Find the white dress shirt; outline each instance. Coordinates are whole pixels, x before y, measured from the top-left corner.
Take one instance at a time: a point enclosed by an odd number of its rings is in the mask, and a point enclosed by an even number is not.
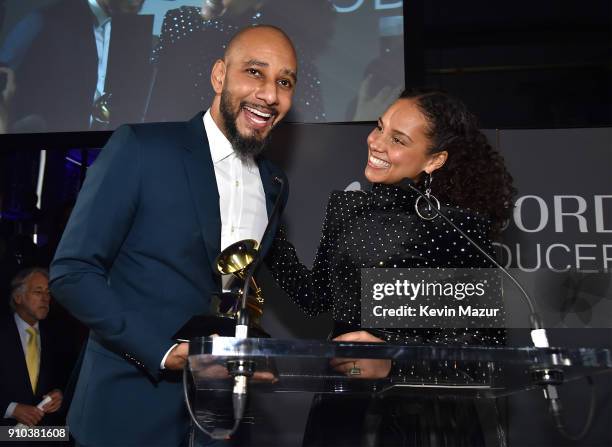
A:
[[[14,318],[18,331],[24,355],[24,360],[26,355],[27,349],[27,345],[29,340],[30,334],[28,334],[27,329],[31,326],[26,322],[15,312],[14,314]],[[12,418],[14,410],[18,402],[11,402],[7,407],[6,412],[5,410],[4,418]],[[36,329],[38,341],[38,346],[39,354],[38,358],[40,363],[40,350],[41,344],[39,328],[39,324],[37,321],[32,327]]]
[[[219,195],[219,200],[221,223],[221,237],[220,246],[222,250],[233,243],[245,239],[254,239],[260,243],[268,221],[265,196],[258,167],[254,159],[241,160],[234,151],[231,144],[214,121],[209,110],[204,116],[203,120],[209,144]]]
[[[219,196],[219,203],[221,222],[221,235],[220,246],[222,250],[233,243],[245,239],[254,239],[260,243],[268,221],[265,194],[258,167],[253,159],[243,160],[237,156],[230,142],[216,124],[209,110],[204,115],[203,120],[210,149]],[[162,370],[167,357],[176,344],[164,356],[161,363]]]
[[[93,103],[104,94],[107,67],[108,61],[109,47],[111,32],[111,18],[107,14],[100,6],[96,0],[88,0],[89,6],[96,19],[94,25],[93,29],[95,37],[98,59],[97,82],[93,100]]]

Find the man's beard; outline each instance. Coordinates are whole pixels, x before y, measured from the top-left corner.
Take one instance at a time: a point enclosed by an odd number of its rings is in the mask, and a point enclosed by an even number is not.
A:
[[[236,124],[236,119],[237,115],[242,108],[244,104],[241,103],[237,113],[233,113],[231,107],[231,97],[227,90],[223,90],[221,94],[220,105],[220,111],[223,118],[225,128],[228,138],[239,158],[243,160],[257,157],[267,146],[271,139],[271,131],[265,137],[259,138],[253,135],[249,136],[244,136],[239,133]]]

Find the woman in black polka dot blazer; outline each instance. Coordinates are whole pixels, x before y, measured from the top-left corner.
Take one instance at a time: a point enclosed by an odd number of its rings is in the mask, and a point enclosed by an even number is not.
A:
[[[492,253],[492,242],[510,215],[514,191],[511,178],[499,153],[490,146],[478,127],[477,120],[460,101],[442,92],[427,90],[408,90],[388,108],[368,137],[368,160],[364,175],[374,184],[370,192],[355,191],[333,192],[328,204],[320,243],[312,269],[308,269],[300,263],[295,251],[281,228],[266,262],[277,282],[306,314],[313,315],[331,311],[334,322],[333,338],[337,340],[429,344],[470,344],[497,345],[504,342],[503,315],[487,320],[487,327],[478,329],[414,327],[410,329],[380,330],[361,330],[361,268],[482,268],[491,267],[491,263],[455,230],[440,218],[427,215],[424,208],[414,206],[419,196],[405,185],[409,180],[441,203],[441,211],[488,252]],[[406,413],[410,423],[402,424],[405,429],[381,429],[397,423],[397,418],[384,417],[376,432],[385,434],[377,445],[392,445],[404,436],[416,436],[412,445],[482,445],[483,434],[472,402],[453,402],[432,399],[419,401],[421,416],[415,418],[404,408],[405,402],[385,406],[383,413]],[[326,398],[317,396],[304,441],[306,445],[359,445],[363,432],[354,429],[356,423],[362,422],[373,402],[360,398]],[[386,377],[393,365],[387,360],[360,360],[358,365],[362,378]],[[335,370],[346,373],[357,366],[352,362],[335,362]],[[436,420],[434,429],[423,422],[430,417]],[[442,368],[436,373],[442,376],[448,372]],[[420,371],[425,376],[432,371]]]

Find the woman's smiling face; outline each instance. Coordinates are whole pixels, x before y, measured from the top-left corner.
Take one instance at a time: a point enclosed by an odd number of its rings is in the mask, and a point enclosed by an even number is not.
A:
[[[423,171],[430,173],[442,166],[447,158],[447,152],[429,153],[431,142],[428,134],[429,124],[414,99],[399,99],[389,107],[378,121],[377,127],[370,133],[367,139],[368,147],[368,160],[365,170],[365,176],[370,182],[377,183],[394,184],[406,178],[416,181]]]

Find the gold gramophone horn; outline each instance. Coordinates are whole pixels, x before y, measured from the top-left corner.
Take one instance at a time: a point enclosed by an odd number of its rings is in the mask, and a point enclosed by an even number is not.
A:
[[[246,239],[234,243],[224,249],[217,257],[215,262],[220,273],[225,274],[235,274],[243,280],[246,274],[245,270],[252,262],[257,252],[258,244],[256,240],[250,239]]]
[[[247,270],[255,258],[259,244],[256,240],[250,239],[245,239],[232,244],[222,251],[217,257],[215,262],[218,270],[221,274],[232,274],[243,280],[246,278]],[[251,286],[253,293],[262,304],[261,290],[257,285],[253,277],[251,280]]]
[[[97,99],[94,103],[92,107],[92,117],[97,127],[101,129],[105,129],[110,124],[111,116],[111,111],[112,93],[105,93]]]
[[[229,274],[236,276],[244,282],[249,267],[255,258],[259,244],[256,240],[247,239],[236,242],[225,248],[216,258],[215,263],[219,272],[224,275]],[[261,290],[257,284],[254,278],[251,278],[251,292],[247,298],[247,309],[252,321],[256,326],[260,325],[261,316],[263,315],[263,307],[264,301]],[[230,307],[235,310],[228,312],[220,312],[226,315],[231,314],[237,311],[239,307],[238,302],[241,296],[236,296],[236,304]],[[225,307],[230,308],[227,304]]]

